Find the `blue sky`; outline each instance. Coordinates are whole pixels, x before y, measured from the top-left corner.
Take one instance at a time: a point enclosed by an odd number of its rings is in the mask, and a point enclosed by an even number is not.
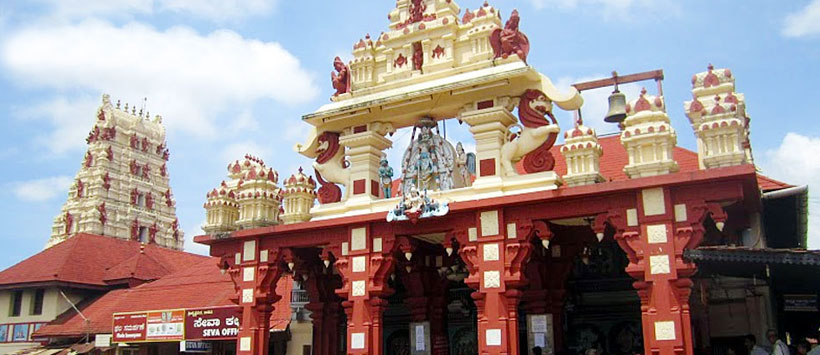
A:
[[[0,177],[0,269],[40,251],[49,236],[52,222],[66,198],[68,187],[80,166],[85,149],[85,139],[103,92],[124,102],[139,103],[146,96],[149,111],[164,116],[171,155],[169,170],[181,224],[187,235],[186,248],[199,253],[207,249],[190,241],[204,220],[204,193],[224,179],[226,163],[249,153],[259,156],[285,176],[311,162],[293,152],[291,146],[304,138],[308,128],[299,118],[326,103],[332,92],[328,78],[334,56],[350,57],[351,46],[367,33],[375,35],[385,29],[394,1],[299,1],[265,0],[52,0],[0,1],[0,163],[3,167]],[[820,187],[813,187],[820,177],[820,122],[817,118],[820,51],[820,0],[783,2],[757,1],[576,0],[497,0],[490,3],[501,10],[505,19],[514,7],[522,14],[521,27],[532,43],[529,63],[564,87],[574,82],[605,76],[614,69],[623,74],[661,68],[665,71],[664,94],[680,146],[694,149],[694,136],[683,113],[682,102],[691,98],[689,79],[709,64],[734,71],[738,92],[745,93],[752,124],[752,143],[758,167],[767,175],[795,184],[811,184],[810,247],[820,249]],[[584,120],[604,134],[615,128],[601,121],[608,91],[585,92]],[[460,0],[459,6],[474,9],[484,0]],[[631,98],[640,90],[639,84],[623,87]],[[560,125],[565,129],[572,125],[568,114],[561,114]]]

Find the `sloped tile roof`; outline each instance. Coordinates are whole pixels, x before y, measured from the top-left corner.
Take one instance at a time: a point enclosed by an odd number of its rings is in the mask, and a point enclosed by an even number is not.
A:
[[[49,282],[68,284],[75,286],[107,287],[106,280],[129,278],[135,275],[142,280],[153,280],[169,273],[184,269],[209,257],[164,248],[153,244],[144,245],[143,251],[139,242],[89,234],[79,234],[42,251],[0,272],[0,287],[9,288]]]
[[[220,273],[218,266],[218,258],[208,258],[182,270],[165,276],[155,281],[132,288],[111,291],[96,299],[85,303],[80,310],[89,321],[85,322],[76,312],[70,309],[37,331],[35,336],[42,337],[75,336],[89,334],[112,333],[113,313],[188,308],[195,308],[232,305],[231,297],[235,296],[234,287],[229,275]],[[286,327],[290,318],[290,306],[292,283],[292,278],[284,274],[276,285],[276,292],[283,297],[276,303],[271,322],[275,329],[281,330]]]

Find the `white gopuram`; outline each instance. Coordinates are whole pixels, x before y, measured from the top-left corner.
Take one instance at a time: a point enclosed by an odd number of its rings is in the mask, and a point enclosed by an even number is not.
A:
[[[167,166],[169,155],[165,140],[166,134],[159,115],[149,119],[149,113],[135,107],[112,105],[109,95],[103,94],[102,105],[98,108],[96,121],[87,139],[88,147],[81,166],[68,192],[68,199],[54,220],[51,237],[45,247],[59,243],[78,233],[88,233],[155,244],[177,250],[183,249],[184,238],[175,211],[175,203],[169,184],[169,176]]]

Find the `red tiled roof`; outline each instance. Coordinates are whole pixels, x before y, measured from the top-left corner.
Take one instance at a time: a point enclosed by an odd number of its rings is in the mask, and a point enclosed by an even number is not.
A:
[[[620,136],[616,134],[600,136],[598,141],[602,148],[603,154],[600,160],[600,171],[602,176],[608,181],[614,181],[627,180],[628,178],[623,170],[624,166],[628,163],[628,156],[626,150],[620,142]],[[699,170],[698,153],[676,145],[673,149],[673,158],[678,164],[681,172],[689,172]],[[776,190],[793,186],[780,182],[758,174],[758,184],[763,191]],[[560,152],[561,145],[556,145],[549,149],[555,159],[555,172],[560,175],[565,175],[567,171],[566,167],[566,163],[563,156]],[[516,167],[519,172],[523,172],[520,161]]]
[[[600,160],[600,171],[602,176],[608,181],[619,181],[628,179],[623,170],[624,166],[628,164],[628,156],[626,150],[620,142],[620,136],[617,134],[599,136],[599,142],[602,148],[603,154]],[[698,153],[676,145],[673,149],[673,158],[678,164],[681,172],[689,172],[699,170]],[[758,174],[758,184],[763,191],[777,190],[794,186]],[[567,174],[566,162],[563,155],[559,152],[562,145],[556,145],[549,149],[555,159],[554,171],[561,176]],[[396,179],[393,183],[392,190],[395,197],[399,193],[400,179]],[[523,161],[519,161],[515,166],[517,173],[524,174]]]
[[[88,302],[80,310],[88,320],[87,324],[77,313],[70,309],[37,331],[35,337],[45,337],[74,336],[89,334],[111,333],[113,313],[188,308],[196,308],[232,305],[230,298],[235,295],[235,290],[229,275],[222,275],[217,265],[218,258],[209,258],[180,271],[165,276],[158,280],[132,288],[111,291],[95,300]],[[292,283],[292,278],[284,274],[276,286],[276,292],[283,297],[276,303],[271,322],[274,329],[283,330],[287,325],[290,318],[290,306]]]
[[[757,174],[757,180],[760,187],[764,192],[766,192],[774,190],[778,190],[786,188],[794,187],[795,186],[775,180],[760,174]]]
[[[18,287],[38,283],[64,283],[76,286],[107,287],[106,280],[136,278],[144,280],[152,280],[169,273],[182,270],[208,257],[169,249],[152,244],[145,245],[141,255],[141,243],[134,241],[124,240],[112,237],[87,234],[79,234],[42,251],[0,272],[0,288]]]

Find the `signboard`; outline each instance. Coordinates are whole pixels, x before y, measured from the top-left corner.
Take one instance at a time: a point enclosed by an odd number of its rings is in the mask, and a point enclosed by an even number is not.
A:
[[[29,330],[29,324],[15,324],[14,327],[13,332],[13,336],[12,341],[17,342],[22,341],[26,341],[28,340]]]
[[[241,308],[233,306],[229,307],[191,309],[185,310],[185,340],[214,340],[235,339],[239,331],[239,320],[241,316]]]
[[[173,340],[183,340],[185,310],[167,310],[165,311],[155,311],[147,312],[147,322],[146,341]]]
[[[210,353],[212,350],[212,343],[204,341],[181,341],[179,350],[180,352],[197,353]]]
[[[222,307],[150,311],[126,313],[115,313],[113,317],[113,330],[111,342],[119,343],[196,340],[234,340],[239,332],[239,321],[241,317],[241,308],[234,306]]]
[[[805,295],[791,294],[787,294],[783,296],[784,298],[784,311],[801,312],[818,312],[818,302],[817,295]]]
[[[95,337],[95,341],[94,343],[96,348],[103,348],[110,347],[111,345],[112,334],[97,334]]]
[[[145,341],[146,339],[147,314],[143,312],[141,313],[119,314],[114,314],[113,319],[113,326],[112,341],[117,342],[124,342]]]

